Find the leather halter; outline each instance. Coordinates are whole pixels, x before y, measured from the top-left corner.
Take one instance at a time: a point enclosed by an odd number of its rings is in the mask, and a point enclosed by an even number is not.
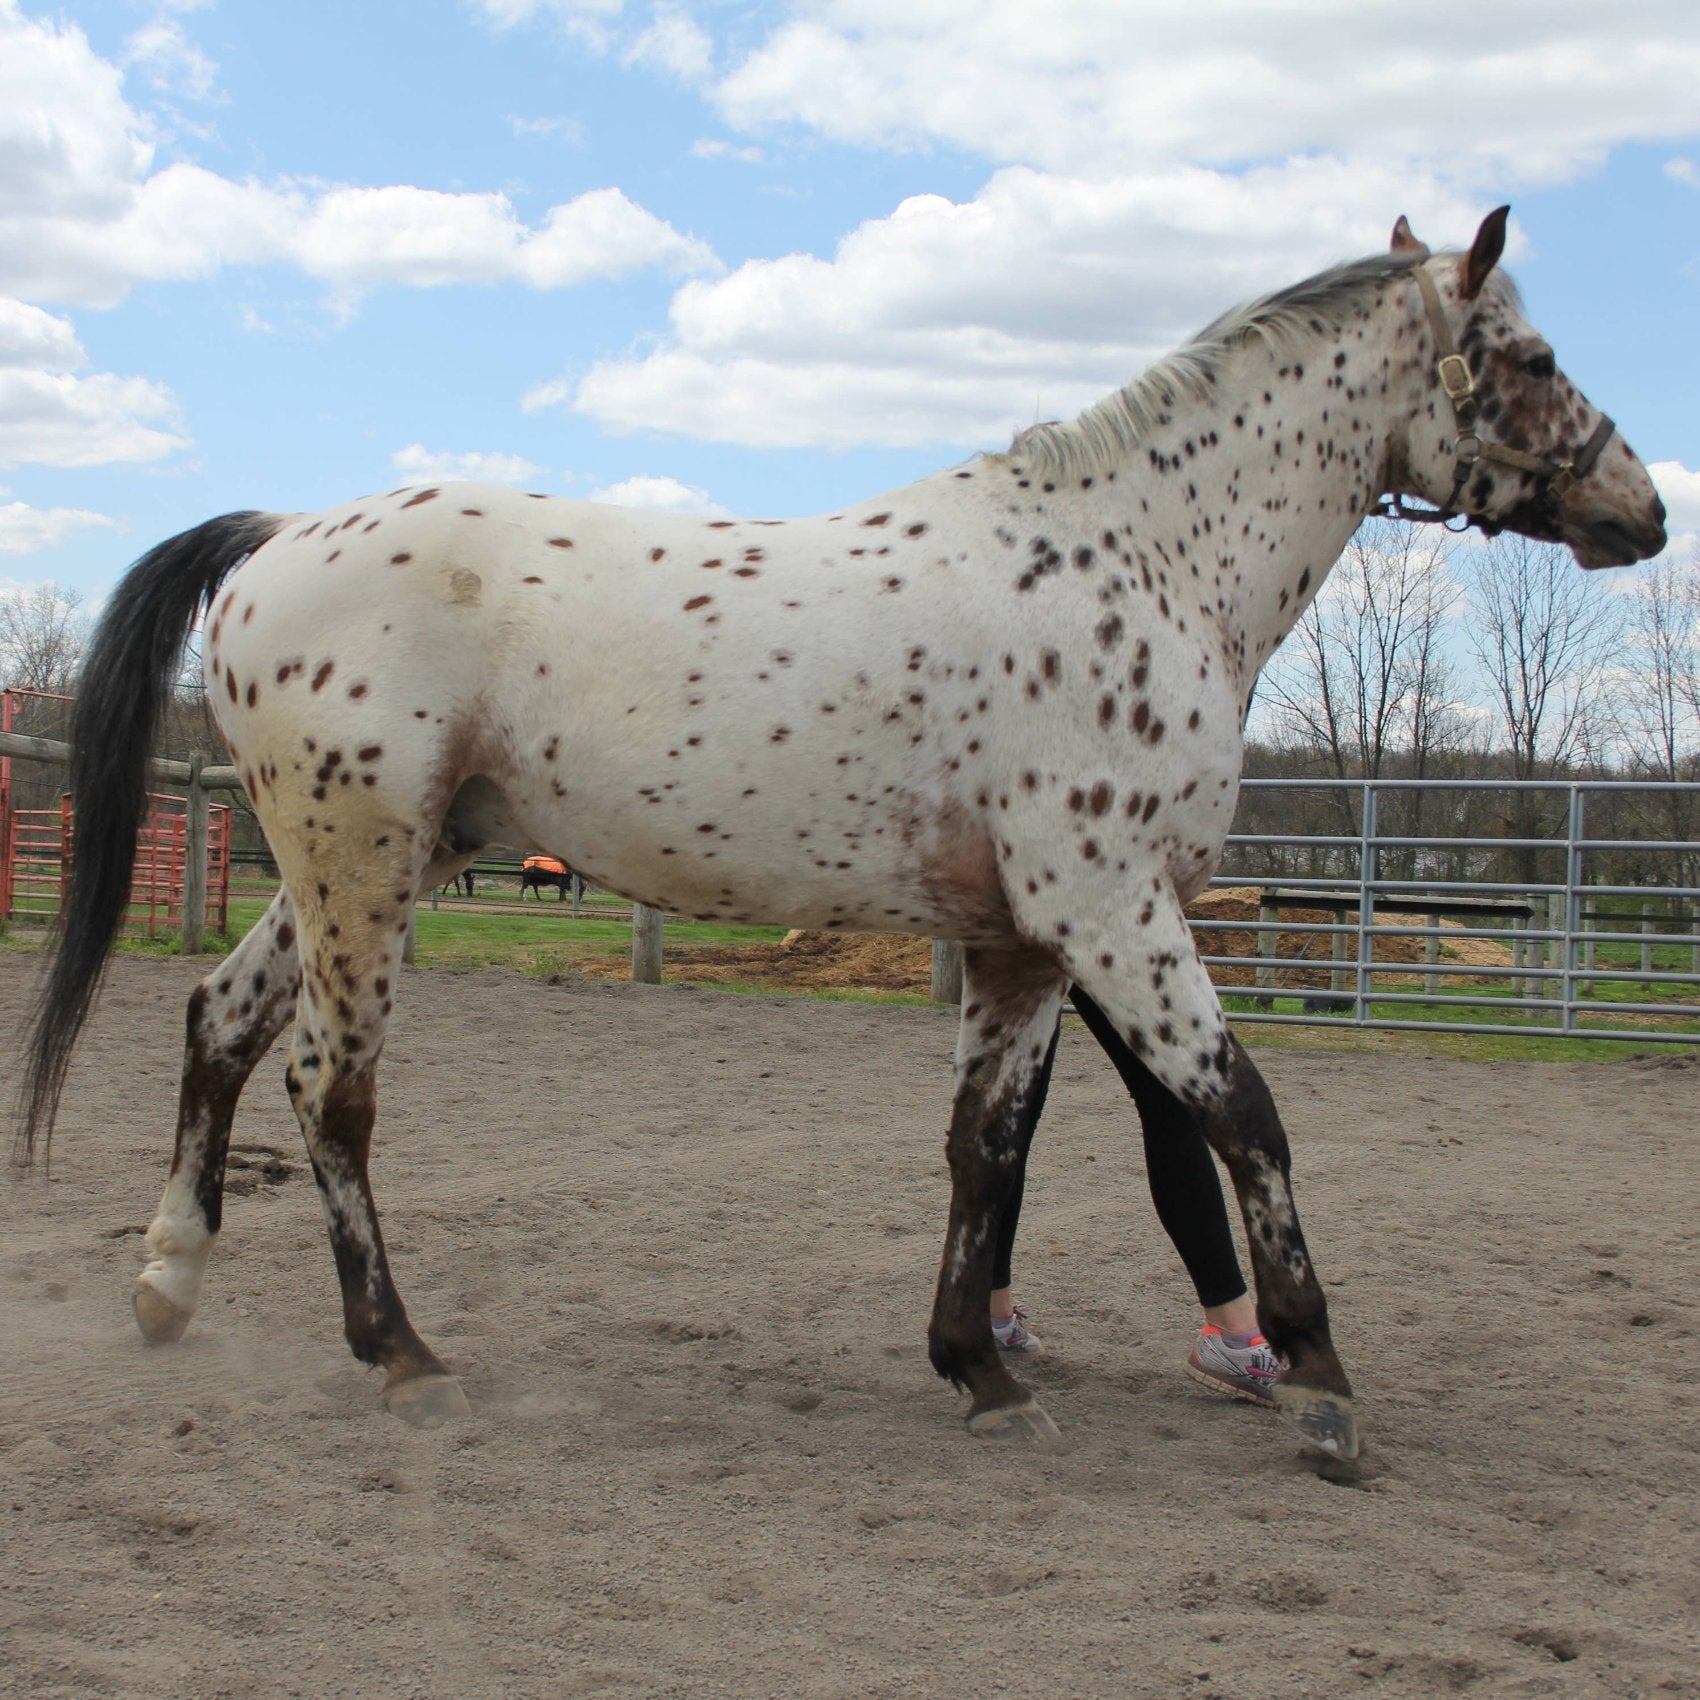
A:
[[[1442,389],[1451,402],[1458,430],[1454,448],[1455,461],[1453,487],[1439,510],[1412,508],[1396,493],[1375,510],[1384,517],[1423,523],[1446,523],[1462,514],[1466,529],[1473,524],[1488,530],[1497,528],[1492,520],[1459,508],[1458,501],[1471,474],[1482,460],[1533,474],[1539,482],[1539,495],[1555,504],[1574,483],[1591,472],[1616,429],[1612,418],[1603,414],[1592,435],[1572,460],[1556,460],[1536,456],[1503,445],[1483,441],[1478,428],[1480,407],[1473,376],[1453,337],[1435,284],[1422,261],[1414,269],[1437,347],[1437,372]]]

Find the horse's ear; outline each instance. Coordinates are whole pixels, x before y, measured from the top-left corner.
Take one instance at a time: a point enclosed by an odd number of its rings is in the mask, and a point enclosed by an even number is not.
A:
[[[1509,206],[1501,206],[1489,214],[1482,222],[1466,260],[1462,293],[1464,299],[1472,300],[1476,298],[1503,252]]]
[[[1390,246],[1390,251],[1395,253],[1411,251],[1427,252],[1426,245],[1416,238],[1406,217],[1402,213],[1398,218],[1393,228]]]

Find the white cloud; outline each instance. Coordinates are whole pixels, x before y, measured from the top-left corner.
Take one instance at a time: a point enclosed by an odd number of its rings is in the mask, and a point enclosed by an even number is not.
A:
[[[0,221],[0,285],[21,294],[98,306],[114,305],[134,281],[207,276],[226,265],[290,264],[345,291],[388,285],[412,287],[519,282],[537,289],[556,289],[653,267],[678,276],[718,267],[710,248],[630,201],[616,188],[596,189],[549,210],[538,227],[527,226],[503,193],[452,193],[411,186],[306,188],[238,184],[194,165],[171,166],[140,183],[119,217],[80,222],[51,215]]]
[[[560,288],[597,278],[610,278],[653,267],[677,275],[721,269],[708,244],[676,232],[672,226],[633,203],[618,188],[595,189],[550,210],[540,231],[527,234],[517,253],[517,275],[536,288]]]
[[[0,502],[0,556],[22,556],[57,547],[75,532],[93,527],[118,529],[118,522],[111,517],[91,511],[65,508],[35,509],[20,501]]]
[[[186,444],[175,431],[176,405],[168,389],[145,380],[106,373],[81,374],[88,361],[69,321],[10,298],[0,297],[0,466],[24,463],[77,467],[157,459]]]
[[[537,22],[549,22],[562,30],[572,39],[599,52],[607,50],[611,37],[611,27],[618,21],[623,9],[623,0],[471,0],[472,9],[501,31]]]
[[[126,44],[125,62],[138,66],[157,90],[205,101],[213,95],[218,70],[213,61],[190,41],[179,23],[161,14],[131,35]]]
[[[391,459],[392,468],[410,482],[425,482],[462,480],[513,484],[517,485],[533,481],[546,470],[517,455],[481,451],[454,452],[430,450],[415,442],[393,453]]]
[[[123,101],[119,69],[94,54],[79,29],[22,18],[10,4],[0,7],[0,221],[48,207],[69,220],[117,216],[127,202],[134,182],[145,173],[153,157],[147,123]]]
[[[550,116],[531,118],[509,115],[508,123],[514,135],[524,138],[550,138],[573,147],[582,145],[585,139],[584,126],[580,120],[566,116]]]
[[[1685,157],[1676,157],[1668,161],[1664,168],[1665,175],[1692,188],[1700,188],[1700,166],[1694,161]]]
[[[167,388],[146,380],[99,373],[84,377],[63,373],[12,369],[0,372],[0,467],[30,463],[67,468],[155,460],[187,445],[187,439],[175,431],[176,404]]]
[[[717,502],[703,489],[687,485],[669,476],[648,476],[638,475],[593,491],[587,499],[624,507],[720,517],[728,515],[730,511]]]
[[[874,147],[954,146],[996,161],[1023,161],[1065,171],[1111,170],[1180,159],[1216,164],[1264,161],[1311,149],[1386,160],[1444,158],[1464,181],[1560,179],[1596,163],[1614,143],[1691,134],[1700,72],[1700,12],[1662,0],[1622,0],[1608,9],[1586,0],[1553,0],[1515,29],[1483,29],[1480,0],[1430,0],[1418,33],[1387,7],[1340,0],[1276,7],[1233,0],[1201,11],[1195,0],[1073,0],[1036,14],[1029,0],[815,0],[781,24],[719,84],[715,98],[725,118],[739,129],[796,122],[835,140]]]
[[[764,150],[755,146],[739,146],[719,138],[705,138],[693,142],[689,151],[693,157],[706,160],[729,159],[752,164],[762,163],[765,159]]]
[[[640,33],[623,55],[623,63],[641,65],[661,71],[687,83],[704,80],[711,73],[713,62],[713,44],[705,30],[686,13],[671,8],[658,12],[650,26]]]
[[[86,356],[69,321],[18,300],[0,296],[0,369],[44,367],[51,370],[69,370],[86,365]]]
[[[1668,529],[1673,536],[1700,531],[1700,471],[1690,470],[1675,460],[1649,463],[1648,471],[1667,509]]]
[[[187,162],[154,171],[150,124],[123,101],[118,70],[95,54],[79,30],[31,21],[0,0],[0,290],[31,299],[110,307],[137,281],[204,277],[228,265],[294,265],[348,293],[379,284],[519,283],[550,290],[654,267],[678,276],[716,268],[710,248],[632,202],[617,187],[595,189],[548,210],[535,226],[522,219],[506,196],[495,192],[452,193],[413,185],[362,186],[233,180]]]
[[[1022,168],[1000,170],[971,202],[919,195],[846,236],[831,259],[799,254],[748,263],[724,278],[687,283],[674,297],[671,338],[642,357],[600,361],[579,379],[540,385],[525,400],[529,409],[568,403],[612,431],[652,430],[754,445],[1000,445],[1025,424],[1078,412],[1243,298],[1386,243],[1392,210],[1408,210],[1419,231],[1438,241],[1468,237],[1479,209],[1432,179],[1316,159],[1233,175],[1183,168],[1110,178],[1063,177]]]

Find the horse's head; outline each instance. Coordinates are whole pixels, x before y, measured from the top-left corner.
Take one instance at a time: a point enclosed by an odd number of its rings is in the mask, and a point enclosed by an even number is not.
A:
[[[1557,365],[1552,348],[1522,316],[1515,288],[1496,268],[1504,245],[1507,207],[1486,217],[1468,254],[1429,256],[1402,217],[1395,226],[1392,248],[1423,253],[1411,272],[1424,301],[1423,317],[1433,354],[1425,363],[1428,395],[1409,432],[1401,462],[1408,490],[1494,533],[1504,529],[1568,545],[1584,568],[1625,565],[1658,553],[1665,546],[1665,510],[1644,467],[1606,416],[1593,407]]]

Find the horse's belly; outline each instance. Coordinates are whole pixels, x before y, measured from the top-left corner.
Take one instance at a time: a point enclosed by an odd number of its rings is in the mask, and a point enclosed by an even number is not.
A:
[[[970,832],[953,835],[936,821],[916,822],[899,806],[863,814],[847,808],[775,811],[738,797],[697,792],[677,802],[673,796],[635,808],[591,785],[534,814],[519,810],[529,837],[553,843],[575,869],[599,886],[672,913],[701,920],[977,937],[1005,937],[1011,927],[989,847]]]

